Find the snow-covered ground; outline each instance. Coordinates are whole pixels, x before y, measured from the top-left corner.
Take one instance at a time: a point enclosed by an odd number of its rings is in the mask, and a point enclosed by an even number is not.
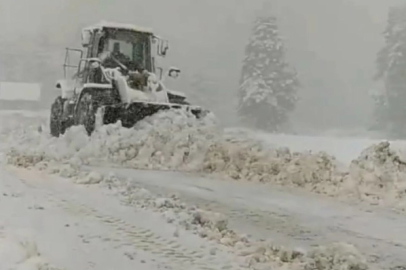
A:
[[[152,211],[150,207],[136,209],[123,205],[114,197],[102,193],[100,189],[86,189],[69,182],[51,178],[34,172],[19,170],[11,170],[7,172],[3,170],[2,175],[1,187],[3,194],[1,207],[2,227],[14,233],[26,235],[36,245],[44,257],[62,269],[197,269],[204,267],[211,268],[230,266],[231,269],[241,269],[238,265],[239,261],[232,255],[215,243],[210,243],[175,224],[168,223],[165,217],[157,212]]]
[[[80,128],[74,128],[61,138],[50,138],[47,134],[45,121],[19,116],[18,120],[0,116],[1,124],[0,134],[3,163],[1,184],[8,202],[2,205],[4,235],[24,233],[24,237],[36,245],[41,259],[63,269],[161,269],[353,269],[388,269],[406,264],[405,218],[391,209],[403,210],[403,168],[401,156],[391,149],[404,147],[405,142],[396,142],[396,147],[382,144],[377,147],[369,147],[378,141],[364,139],[287,136],[256,133],[239,129],[219,130],[212,120],[198,123],[186,115],[165,113],[142,122],[133,130],[123,129],[116,125],[101,128],[89,139]]]

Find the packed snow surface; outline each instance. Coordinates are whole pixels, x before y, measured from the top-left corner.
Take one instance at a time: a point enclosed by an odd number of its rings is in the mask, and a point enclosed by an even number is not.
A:
[[[58,268],[51,265],[42,257],[35,242],[28,240],[22,240],[21,237],[18,237],[6,232],[2,231],[0,238],[0,269],[21,270],[63,270],[60,268]]]

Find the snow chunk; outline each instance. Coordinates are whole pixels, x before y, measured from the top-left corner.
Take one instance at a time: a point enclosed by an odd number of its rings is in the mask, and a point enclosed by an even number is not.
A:
[[[401,153],[391,149],[389,142],[384,141],[378,144],[374,144],[363,151],[358,158],[353,161],[350,166],[350,175],[359,199],[375,204],[386,205],[395,205],[402,207],[399,203],[406,197],[406,159],[402,157]]]
[[[227,220],[225,217],[218,213],[208,212],[210,211],[197,210],[199,211],[194,212],[193,217],[193,221],[191,221],[195,224],[198,224],[204,227],[208,227],[214,229],[215,229],[221,232],[227,229]]]
[[[76,183],[81,184],[98,184],[102,182],[103,181],[103,177],[100,173],[92,171],[93,172],[88,173],[85,178],[78,178],[80,179],[76,180]]]
[[[336,270],[340,269],[365,270],[369,269],[367,265],[366,260],[354,246],[349,244],[343,243],[335,243],[328,246],[323,246],[315,248],[308,253],[306,263],[304,269],[327,269]]]

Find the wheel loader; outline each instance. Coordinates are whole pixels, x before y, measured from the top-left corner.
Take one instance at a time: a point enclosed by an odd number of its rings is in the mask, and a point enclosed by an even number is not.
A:
[[[162,110],[181,109],[191,112],[196,118],[204,117],[209,112],[198,106],[193,106],[188,103],[183,93],[167,89],[164,84],[164,78],[169,77],[178,78],[180,70],[174,67],[165,70],[157,65],[158,59],[166,56],[168,48],[168,41],[156,36],[151,30],[128,24],[114,23],[103,21],[95,25],[87,27],[82,30],[82,49],[66,49],[64,68],[65,79],[57,81],[56,89],[62,93],[56,98],[51,107],[50,122],[50,132],[52,136],[58,137],[73,125],[83,125],[89,136],[95,130],[96,120],[96,115],[101,115],[101,123],[105,125],[120,121],[123,127],[130,128],[143,118],[150,116]],[[71,69],[75,70],[72,77],[68,74]],[[77,58],[72,65],[72,59]]]

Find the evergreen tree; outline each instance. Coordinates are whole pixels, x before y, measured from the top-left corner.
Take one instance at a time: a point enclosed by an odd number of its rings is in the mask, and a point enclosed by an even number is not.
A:
[[[374,104],[373,119],[372,124],[370,127],[371,130],[382,131],[387,129],[388,127],[388,105],[387,101],[386,94],[384,87],[382,87],[377,90],[370,91],[370,95],[373,100]]]
[[[376,62],[377,66],[377,72],[376,79],[383,81],[385,90],[376,98],[375,111],[375,123],[383,129],[388,126],[393,135],[406,135],[406,6],[393,7],[389,10],[387,26],[384,32],[385,46],[378,53]]]
[[[238,112],[243,121],[253,127],[263,129],[274,132],[280,131],[284,126],[288,124],[289,117],[289,113],[294,110],[297,99],[297,89],[299,85],[296,72],[290,69],[288,64],[285,61],[285,52],[284,45],[278,31],[276,18],[271,16],[260,16],[255,21],[253,30],[247,46],[245,50],[245,56],[240,80],[239,95],[239,105]]]

